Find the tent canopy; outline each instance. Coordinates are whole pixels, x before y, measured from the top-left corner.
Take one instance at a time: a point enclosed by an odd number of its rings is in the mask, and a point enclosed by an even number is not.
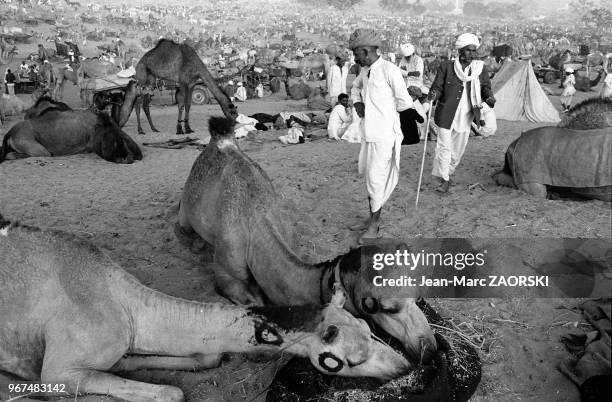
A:
[[[514,121],[525,121],[558,123],[560,119],[559,114],[541,87],[531,65],[530,61],[513,61],[507,60],[492,80],[492,88],[497,101],[494,109],[498,119]]]

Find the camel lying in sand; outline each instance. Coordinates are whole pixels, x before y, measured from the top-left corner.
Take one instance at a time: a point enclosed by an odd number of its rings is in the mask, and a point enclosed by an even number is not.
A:
[[[218,366],[222,352],[280,351],[309,358],[313,365],[324,373],[345,376],[365,376],[389,380],[411,369],[409,363],[390,347],[375,340],[366,324],[352,316],[342,308],[344,297],[340,291],[336,293],[327,307],[261,308],[189,301],[170,296],[144,286],[91,244],[66,233],[42,230],[8,222],[0,216],[0,364],[0,368],[26,380],[65,384],[67,394],[104,394],[130,401],[183,401],[183,393],[179,388],[127,380],[110,373],[143,369],[193,370]]]
[[[389,289],[373,286],[370,276],[373,271],[362,264],[361,253],[364,249],[356,249],[331,261],[315,265],[308,264],[299,258],[290,246],[291,232],[287,222],[278,215],[280,200],[265,172],[237,147],[233,135],[233,121],[214,117],[208,122],[212,140],[195,162],[185,185],[179,208],[178,224],[175,230],[180,241],[188,245],[201,238],[214,247],[213,267],[218,291],[235,303],[261,303],[265,298],[277,305],[284,305],[328,302],[331,295],[330,290],[337,282],[348,292],[348,301],[345,306],[351,313],[371,319],[402,343],[415,361],[428,360],[436,348],[436,343],[425,316],[415,304],[415,298],[391,298]],[[392,270],[382,270],[379,275],[387,275]]]
[[[586,198],[612,201],[612,125],[612,100],[592,98],[578,104],[570,110],[557,127],[541,127],[525,132],[507,148],[503,170],[494,174],[493,178],[497,184],[517,188],[527,193],[544,198],[548,195],[548,190],[552,189]]]
[[[9,152],[15,157],[46,156],[59,156],[93,152],[108,161],[118,163],[131,163],[135,160],[142,160],[142,153],[137,144],[107,115],[94,113],[88,110],[72,110],[66,105],[60,102],[56,102],[47,97],[42,97],[37,102],[26,114],[27,119],[14,125],[5,136],[0,151],[0,163],[5,160]]]

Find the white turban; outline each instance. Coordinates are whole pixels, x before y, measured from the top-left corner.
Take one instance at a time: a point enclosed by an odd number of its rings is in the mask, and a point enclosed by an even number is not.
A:
[[[467,46],[472,45],[476,46],[478,48],[480,45],[478,38],[473,34],[469,33],[464,33],[458,37],[455,43],[455,47],[458,49],[461,49]]]
[[[402,44],[400,47],[400,51],[402,55],[402,56],[407,57],[412,55],[415,51],[415,47],[411,44],[407,43],[408,44]]]

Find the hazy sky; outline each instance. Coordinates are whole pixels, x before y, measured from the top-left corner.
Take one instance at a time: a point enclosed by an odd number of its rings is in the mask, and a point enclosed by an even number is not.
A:
[[[573,0],[532,0],[534,7],[540,9],[550,9],[555,10],[566,6]],[[134,0],[132,3],[136,5],[143,4],[150,4],[169,5],[168,0]],[[197,5],[201,1],[207,1],[205,0],[174,0],[170,3],[180,5]],[[97,0],[96,3],[103,4],[124,4],[126,0]],[[369,6],[374,6],[378,4],[379,0],[364,0],[364,3]],[[516,2],[518,0],[484,0],[484,2],[497,1],[512,3]],[[432,2],[437,0],[420,0],[424,3]],[[247,2],[251,0],[241,0]]]

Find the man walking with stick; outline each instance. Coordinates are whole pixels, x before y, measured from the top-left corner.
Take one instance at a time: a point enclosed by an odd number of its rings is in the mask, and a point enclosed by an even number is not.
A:
[[[441,64],[431,87],[428,99],[433,102],[439,100],[434,116],[434,120],[439,129],[432,174],[440,178],[441,184],[436,190],[443,193],[447,193],[452,182],[451,177],[459,163],[467,145],[471,127],[472,120],[476,121],[479,126],[484,125],[480,111],[483,99],[492,109],[495,103],[488,72],[482,61],[476,59],[479,40],[474,34],[466,33],[459,36],[455,44],[459,54],[459,58]]]
[[[357,29],[351,36],[349,42],[350,49],[354,52],[356,62],[362,67],[361,72],[352,84],[351,95],[356,112],[362,119],[363,137],[359,158],[359,173],[365,175],[370,209],[370,216],[364,225],[352,226],[352,230],[367,229],[360,239],[360,242],[378,237],[381,220],[381,210],[393,191],[398,182],[399,174],[399,166],[402,135],[399,112],[414,106],[409,95],[400,69],[394,64],[381,58],[377,51],[382,45],[382,37],[377,31],[366,29]]]

